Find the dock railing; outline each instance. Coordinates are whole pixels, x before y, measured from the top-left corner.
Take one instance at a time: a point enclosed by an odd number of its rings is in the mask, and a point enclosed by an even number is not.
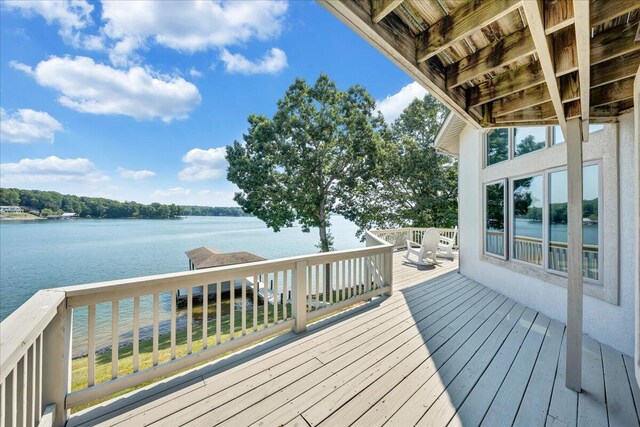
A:
[[[230,266],[43,290],[38,292],[0,324],[2,335],[0,354],[1,377],[0,422],[2,426],[64,425],[72,409],[161,378],[285,331],[304,332],[308,323],[361,302],[393,291],[393,245],[371,232],[366,232],[366,248],[306,255]],[[73,316],[80,311],[86,318],[86,354],[81,361],[87,365],[77,370],[86,378],[71,378],[78,361],[72,360]],[[111,322],[109,347],[97,347],[96,311],[105,313],[105,305],[110,306]],[[187,289],[186,320],[186,335],[178,332],[178,312],[176,294],[178,289]],[[221,283],[241,280],[242,289],[229,288],[229,311],[223,315]],[[151,319],[151,344],[145,352],[141,351],[141,319]],[[170,307],[169,333],[160,335],[160,301]],[[131,350],[119,355],[123,339],[122,328],[131,332]],[[119,306],[132,305],[132,316],[121,317]],[[217,292],[209,298],[208,288],[213,284]],[[194,312],[199,305],[202,313],[198,318]],[[97,358],[108,363],[97,364]],[[142,299],[151,303],[140,304]]]

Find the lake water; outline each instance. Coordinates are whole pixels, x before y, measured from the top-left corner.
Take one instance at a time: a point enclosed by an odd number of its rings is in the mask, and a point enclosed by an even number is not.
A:
[[[0,222],[0,320],[6,317],[40,289],[188,270],[188,263],[184,251],[201,246],[208,246],[225,252],[248,251],[269,259],[313,253],[317,253],[318,232],[303,233],[298,226],[276,233],[266,227],[259,219],[251,217],[189,217],[175,220],[99,219],[85,219],[69,221],[42,221]],[[339,250],[364,246],[355,235],[356,226],[339,216],[332,219],[331,231],[335,238],[334,247]]]

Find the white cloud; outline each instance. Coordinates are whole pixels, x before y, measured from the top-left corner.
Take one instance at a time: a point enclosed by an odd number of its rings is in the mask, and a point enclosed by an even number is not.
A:
[[[219,147],[206,150],[198,148],[194,148],[185,154],[182,160],[189,165],[178,173],[179,179],[185,181],[203,181],[218,178],[226,169],[227,164],[225,157],[226,151],[225,147]]]
[[[133,67],[126,70],[115,69],[107,65],[96,63],[89,57],[54,57],[40,63],[34,68],[15,62],[11,63],[12,67],[28,73],[33,76],[40,85],[53,88],[59,93],[58,101],[64,106],[82,112],[103,115],[123,115],[130,116],[138,120],[149,120],[159,118],[166,122],[176,119],[183,119],[201,102],[201,96],[196,86],[182,78],[159,73],[140,67]]]
[[[377,109],[381,111],[384,116],[386,121],[389,123],[393,122],[412,101],[416,98],[423,98],[427,92],[419,83],[414,82],[405,86],[398,92],[392,95],[388,96],[383,100],[377,100]]]
[[[111,59],[117,64],[125,64],[140,49],[145,48],[150,42],[175,50],[189,53],[243,43],[253,39],[266,40],[278,36],[282,29],[284,16],[287,10],[287,3],[283,1],[230,1],[224,2],[207,0],[202,1],[158,2],[115,1],[102,3],[103,12],[102,20],[106,23],[101,32],[114,43],[114,52]]]
[[[0,164],[0,174],[3,186],[10,187],[14,186],[24,188],[25,185],[34,184],[45,184],[50,185],[53,183],[68,182],[81,183],[86,185],[90,185],[107,182],[109,178],[96,168],[94,164],[86,158],[66,159],[62,159],[56,156],[51,156],[46,158],[25,158],[16,163],[6,163]]]
[[[203,73],[199,71],[199,70],[193,67],[188,70],[189,75],[194,78],[199,78],[203,76]]]
[[[127,169],[120,167],[118,167],[117,171],[122,178],[134,180],[139,181],[137,180],[142,180],[155,177],[156,173],[152,171],[144,169],[136,171]]]
[[[48,24],[56,24],[60,26],[60,34],[66,42],[76,45],[82,42],[83,38],[78,32],[92,24],[91,13],[94,7],[85,0],[70,0],[48,1],[35,0],[31,1],[27,0],[6,0],[2,2],[2,6],[9,10],[16,10],[29,17],[36,15],[43,17]]]
[[[157,189],[152,193],[151,197],[155,199],[159,199],[164,200],[169,199],[173,199],[190,195],[191,193],[191,189],[180,187],[173,187],[175,188],[163,189]]]
[[[28,109],[20,109],[12,114],[8,113],[4,108],[0,108],[0,141],[5,141],[15,143],[28,143],[38,141],[43,141],[54,142],[54,136],[55,132],[62,131],[63,127],[59,122],[47,113]]]
[[[241,54],[233,54],[224,48],[221,53],[220,58],[224,63],[226,71],[230,73],[253,74],[275,74],[287,67],[287,58],[285,52],[277,48],[273,48],[262,57],[256,61],[251,61]]]

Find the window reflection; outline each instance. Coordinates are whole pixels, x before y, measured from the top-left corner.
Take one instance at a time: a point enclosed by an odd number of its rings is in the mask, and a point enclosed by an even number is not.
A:
[[[515,128],[514,133],[514,156],[517,156],[525,154],[545,148],[546,142],[546,127],[525,127],[523,128]]]
[[[583,168],[583,275],[587,278],[599,280],[598,250],[599,246],[599,165],[590,165]],[[567,273],[567,173],[565,169],[564,171],[549,173],[549,269]]]
[[[485,252],[501,256],[505,256],[504,245],[505,228],[504,225],[505,210],[504,199],[504,183],[491,184],[486,186],[486,192],[485,199],[486,203],[485,244]]]
[[[507,127],[502,129],[495,129],[489,132],[486,139],[487,143],[487,165],[491,165],[497,163],[507,160],[509,156],[508,149],[508,131]]]
[[[543,242],[543,177],[540,175],[522,179],[514,180],[513,191],[513,258],[523,261],[542,266],[543,254],[542,246]]]

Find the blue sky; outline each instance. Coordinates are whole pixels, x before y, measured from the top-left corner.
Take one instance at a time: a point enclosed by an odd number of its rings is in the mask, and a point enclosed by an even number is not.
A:
[[[249,113],[273,115],[278,100],[298,75],[313,83],[321,71],[328,74],[342,90],[359,83],[368,89],[389,121],[393,119],[414,97],[423,95],[425,91],[371,46],[316,3],[304,1],[276,2],[212,2],[186,3],[114,2],[104,3],[80,0],[52,2],[3,1],[0,10],[0,105],[2,109],[0,147],[0,181],[1,186],[53,190],[68,193],[138,201],[222,206],[231,205],[235,188],[226,178],[223,147],[243,137]]]

